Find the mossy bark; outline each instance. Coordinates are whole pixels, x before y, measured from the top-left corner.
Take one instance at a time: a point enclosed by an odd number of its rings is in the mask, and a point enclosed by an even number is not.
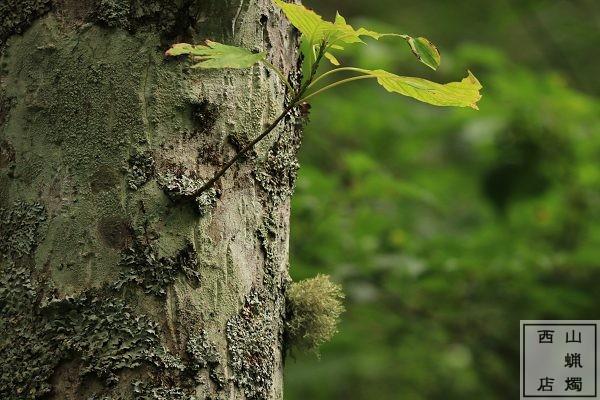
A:
[[[206,38],[268,52],[270,61],[293,78],[296,74],[297,40],[289,25],[269,0],[180,0],[176,1],[98,0],[7,0],[0,8],[0,393],[2,399],[282,399],[283,294],[288,280],[289,197],[293,189],[300,134],[295,116],[291,116],[267,139],[219,180],[214,191],[194,199],[185,192],[209,177],[247,141],[257,135],[286,105],[285,85],[261,65],[248,70],[191,71],[186,61],[164,59],[164,50],[175,41],[198,42]]]

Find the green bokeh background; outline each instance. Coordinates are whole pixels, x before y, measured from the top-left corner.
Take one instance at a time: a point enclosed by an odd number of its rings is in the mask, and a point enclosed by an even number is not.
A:
[[[344,65],[380,68],[402,75],[415,75],[442,82],[460,80],[469,68],[484,85],[480,110],[436,108],[386,92],[370,80],[352,83],[314,99],[300,157],[302,165],[293,204],[290,271],[295,281],[326,272],[345,287],[347,310],[334,340],[322,348],[321,358],[298,354],[286,362],[285,399],[500,399],[519,398],[519,319],[600,319],[600,78],[600,2],[593,0],[464,0],[450,1],[358,0],[353,2],[304,0],[305,4],[331,20],[337,8],[354,25],[430,38],[442,51],[442,67],[435,73],[416,61],[405,44],[391,39],[355,46],[341,60]]]

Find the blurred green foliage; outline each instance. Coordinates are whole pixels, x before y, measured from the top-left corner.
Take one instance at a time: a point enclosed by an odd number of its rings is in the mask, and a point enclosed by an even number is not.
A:
[[[600,4],[591,1],[553,2],[546,1],[450,2],[359,1],[347,4],[324,0],[305,3],[326,15],[338,8],[354,21],[367,14],[374,29],[427,36],[442,50],[442,67],[427,78],[445,82],[471,69],[485,86],[479,110],[435,108],[383,92],[374,82],[359,82],[315,98],[301,153],[302,169],[293,203],[291,273],[296,280],[328,272],[343,286],[347,296],[340,332],[323,348],[321,361],[307,355],[286,361],[286,399],[496,399],[517,398],[519,385],[519,319],[597,319],[600,296],[600,120],[599,81],[594,70],[600,64],[600,53],[594,50],[599,38]],[[399,74],[429,74],[394,41],[382,41],[355,47],[347,60],[368,67],[372,64]]]

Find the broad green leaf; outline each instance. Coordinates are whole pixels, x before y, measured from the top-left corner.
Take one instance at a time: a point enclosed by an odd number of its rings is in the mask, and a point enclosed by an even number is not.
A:
[[[200,61],[191,67],[193,68],[201,68],[205,69],[214,68],[248,68],[265,58],[266,52],[253,53],[246,49],[234,46],[225,45],[220,43],[207,40],[205,45],[193,45],[185,43],[174,44],[166,53],[167,56],[189,55],[195,61]]]
[[[441,60],[440,54],[436,46],[432,44],[429,40],[423,37],[413,38],[406,35],[401,35],[406,40],[417,59],[426,65],[435,70],[439,67]]]
[[[330,43],[338,42],[351,43],[355,43],[362,42],[361,36],[369,36],[376,39],[382,35],[362,28],[355,30],[351,25],[347,24],[345,19],[338,13],[334,23],[325,20],[313,11],[301,5],[286,3],[280,0],[273,0],[282,10],[290,21],[302,34],[304,39],[308,41],[311,45],[320,44],[324,39]]]
[[[330,22],[323,21],[322,17],[317,14],[313,11],[301,5],[286,3],[280,0],[273,0],[282,10],[291,23],[300,31],[310,46],[320,42],[325,38],[327,32],[333,24]]]
[[[365,36],[377,39],[385,35],[362,28],[356,30],[346,22],[345,18],[338,13],[336,13],[336,17],[334,23],[325,30],[329,38],[329,42],[334,44],[339,42],[346,43],[364,43],[360,36]]]
[[[461,82],[453,82],[446,84],[440,84],[419,78],[399,76],[383,70],[362,70],[363,73],[376,77],[379,84],[389,91],[408,96],[429,104],[440,106],[450,106],[478,108],[476,104],[481,98],[479,91],[482,87],[476,77],[469,71],[467,76]]]
[[[336,46],[336,43],[364,43],[361,37],[370,37],[377,40],[383,37],[399,37],[406,40],[413,53],[420,62],[435,70],[439,67],[441,60],[440,54],[436,46],[432,44],[429,40],[423,37],[414,38],[408,35],[392,33],[380,33],[362,28],[356,30],[350,25],[346,21],[338,12],[333,26],[325,30],[326,36],[328,34],[329,42]]]
[[[378,40],[383,37],[390,36],[399,37],[406,40],[417,59],[432,69],[437,69],[440,63],[440,54],[436,47],[427,39],[422,37],[414,38],[407,35],[391,33],[380,33],[363,28],[355,29],[348,23],[344,17],[337,13],[334,22],[325,21],[313,11],[301,5],[286,3],[281,0],[273,0],[280,7],[292,24],[302,33],[303,39],[307,44],[306,48],[313,49],[323,41],[327,42],[328,49],[339,47],[339,43],[364,43],[361,37],[369,37]],[[305,53],[305,57],[314,59],[314,54]],[[326,57],[331,60],[331,55]]]

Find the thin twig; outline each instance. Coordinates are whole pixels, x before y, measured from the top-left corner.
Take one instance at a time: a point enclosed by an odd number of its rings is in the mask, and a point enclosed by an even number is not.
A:
[[[320,62],[325,52],[325,47],[326,43],[323,42],[320,47],[319,52],[311,69],[309,77],[301,87],[298,92],[287,107],[282,112],[263,132],[243,148],[218,171],[214,175],[210,180],[192,194],[196,197],[213,186],[216,181],[238,160],[271,132],[291,110],[299,104],[301,99],[315,76]]]
[[[205,184],[194,193],[195,197],[202,193],[213,185],[233,164],[255,145],[270,133],[289,112],[291,110],[296,106],[296,103],[292,103],[287,107],[284,110],[275,121],[268,126],[262,133],[243,148],[231,159]]]

